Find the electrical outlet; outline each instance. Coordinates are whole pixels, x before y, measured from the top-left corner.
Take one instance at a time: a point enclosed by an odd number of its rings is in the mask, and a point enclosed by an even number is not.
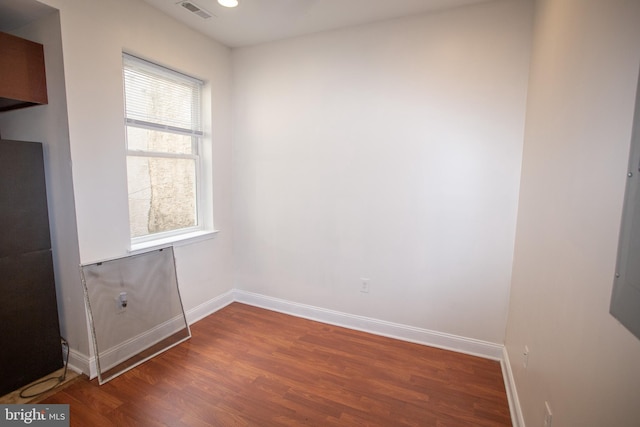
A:
[[[549,404],[546,400],[545,403],[545,408],[544,427],[552,427],[552,412]]]
[[[119,296],[114,298],[114,302],[115,310],[116,314],[120,314],[124,312],[126,309],[126,308],[122,306]]]
[[[370,287],[370,279],[366,278],[361,278],[361,283],[360,292],[365,293],[369,293]]]
[[[527,345],[524,346],[523,355],[523,367],[526,369],[528,366],[529,353],[529,349]]]
[[[116,298],[115,296],[116,313],[118,314],[122,313],[127,310],[126,309],[128,304],[128,297],[126,292],[121,292]]]

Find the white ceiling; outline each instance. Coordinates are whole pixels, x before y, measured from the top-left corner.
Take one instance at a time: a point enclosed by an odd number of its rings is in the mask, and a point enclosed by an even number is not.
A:
[[[189,0],[215,16],[204,19],[190,12],[179,4],[183,2],[179,0],[143,0],[189,26],[230,47],[241,47],[281,39],[378,21],[431,11],[482,2],[488,0],[239,0],[239,6],[231,9],[218,5],[216,0]]]
[[[195,4],[214,15],[210,18],[204,20],[181,6],[182,0],[144,0],[149,4],[189,26],[230,47],[239,47],[308,34],[416,14],[482,2],[487,0],[239,0],[240,5],[232,10],[218,5],[216,0],[191,0]],[[0,31],[8,31],[19,28],[56,10],[35,0],[0,0]]]

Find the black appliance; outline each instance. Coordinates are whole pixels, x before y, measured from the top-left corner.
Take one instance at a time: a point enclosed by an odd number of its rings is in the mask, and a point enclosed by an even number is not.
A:
[[[0,395],[6,394],[55,371],[63,366],[48,216],[42,143],[0,140]]]

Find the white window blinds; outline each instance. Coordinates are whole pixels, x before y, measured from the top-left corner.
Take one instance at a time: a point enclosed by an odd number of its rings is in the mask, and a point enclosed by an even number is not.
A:
[[[200,95],[203,82],[197,79],[157,65],[131,55],[123,54],[123,63],[125,98],[126,114],[126,124],[130,126],[196,136],[203,136],[200,117],[201,105]]]

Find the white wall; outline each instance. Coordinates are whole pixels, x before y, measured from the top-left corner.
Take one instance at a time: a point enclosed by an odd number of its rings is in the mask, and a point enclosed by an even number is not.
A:
[[[191,309],[233,287],[285,299],[497,343],[503,342],[508,296],[511,288],[506,344],[527,426],[542,425],[544,400],[551,402],[555,425],[633,426],[640,417],[636,388],[640,381],[640,343],[608,314],[640,57],[640,3],[621,0],[538,0],[535,9],[534,42],[527,108],[522,184],[519,188],[531,28],[528,1],[499,1],[236,50],[233,54],[235,146],[231,163],[230,51],[137,1],[42,0],[61,10],[62,35],[55,14],[17,32],[46,46],[50,105],[0,114],[2,137],[44,141],[62,332],[77,352],[89,353],[77,264],[124,254],[128,244],[120,53],[125,49],[211,81],[213,134],[215,220],[221,232],[215,239],[177,249],[179,278],[186,308]],[[371,278],[370,294],[359,293],[360,277]],[[528,369],[521,367],[523,346],[531,348]],[[515,257],[513,251],[518,190],[520,194]],[[234,208],[231,212],[231,167],[234,180]],[[231,216],[237,236],[232,254]]]
[[[84,307],[84,300],[78,267],[80,263],[77,234],[71,166],[67,112],[59,14],[52,9],[54,13],[12,33],[44,45],[48,98],[48,105],[39,106],[5,112],[0,115],[0,130],[4,139],[35,141],[43,142],[51,239],[61,335],[67,339],[71,349],[88,354],[89,342]]]
[[[212,122],[213,194],[215,225],[221,232],[212,239],[176,248],[177,271],[183,302],[187,311],[218,296],[232,288],[231,179],[230,54],[229,49],[184,26],[141,1],[114,0],[104,1],[64,0],[42,0],[47,4],[60,10],[60,16],[68,113],[68,128],[72,166],[79,259],[83,264],[126,255],[129,242],[122,83],[122,50],[127,51],[206,80],[213,106],[205,121]],[[74,307],[63,307],[63,313],[72,313],[66,323],[84,322],[84,306],[79,317],[81,298]],[[80,351],[89,354],[87,346]],[[82,296],[82,288],[78,287],[78,295]],[[52,203],[65,203],[55,199]]]
[[[505,331],[519,183],[531,28],[530,3],[521,1],[500,1],[234,50],[234,215],[236,287],[264,295],[501,344]],[[371,279],[369,294],[359,292],[362,277]]]
[[[613,279],[631,135],[632,119],[640,61],[640,2],[619,0],[541,0],[536,5],[531,75],[527,112],[524,157],[510,307],[506,343],[526,424],[530,426],[542,426],[545,400],[551,404],[554,426],[637,426],[640,421],[638,390],[640,383],[640,342],[608,313]],[[525,344],[530,348],[528,368],[523,369],[521,355]]]

